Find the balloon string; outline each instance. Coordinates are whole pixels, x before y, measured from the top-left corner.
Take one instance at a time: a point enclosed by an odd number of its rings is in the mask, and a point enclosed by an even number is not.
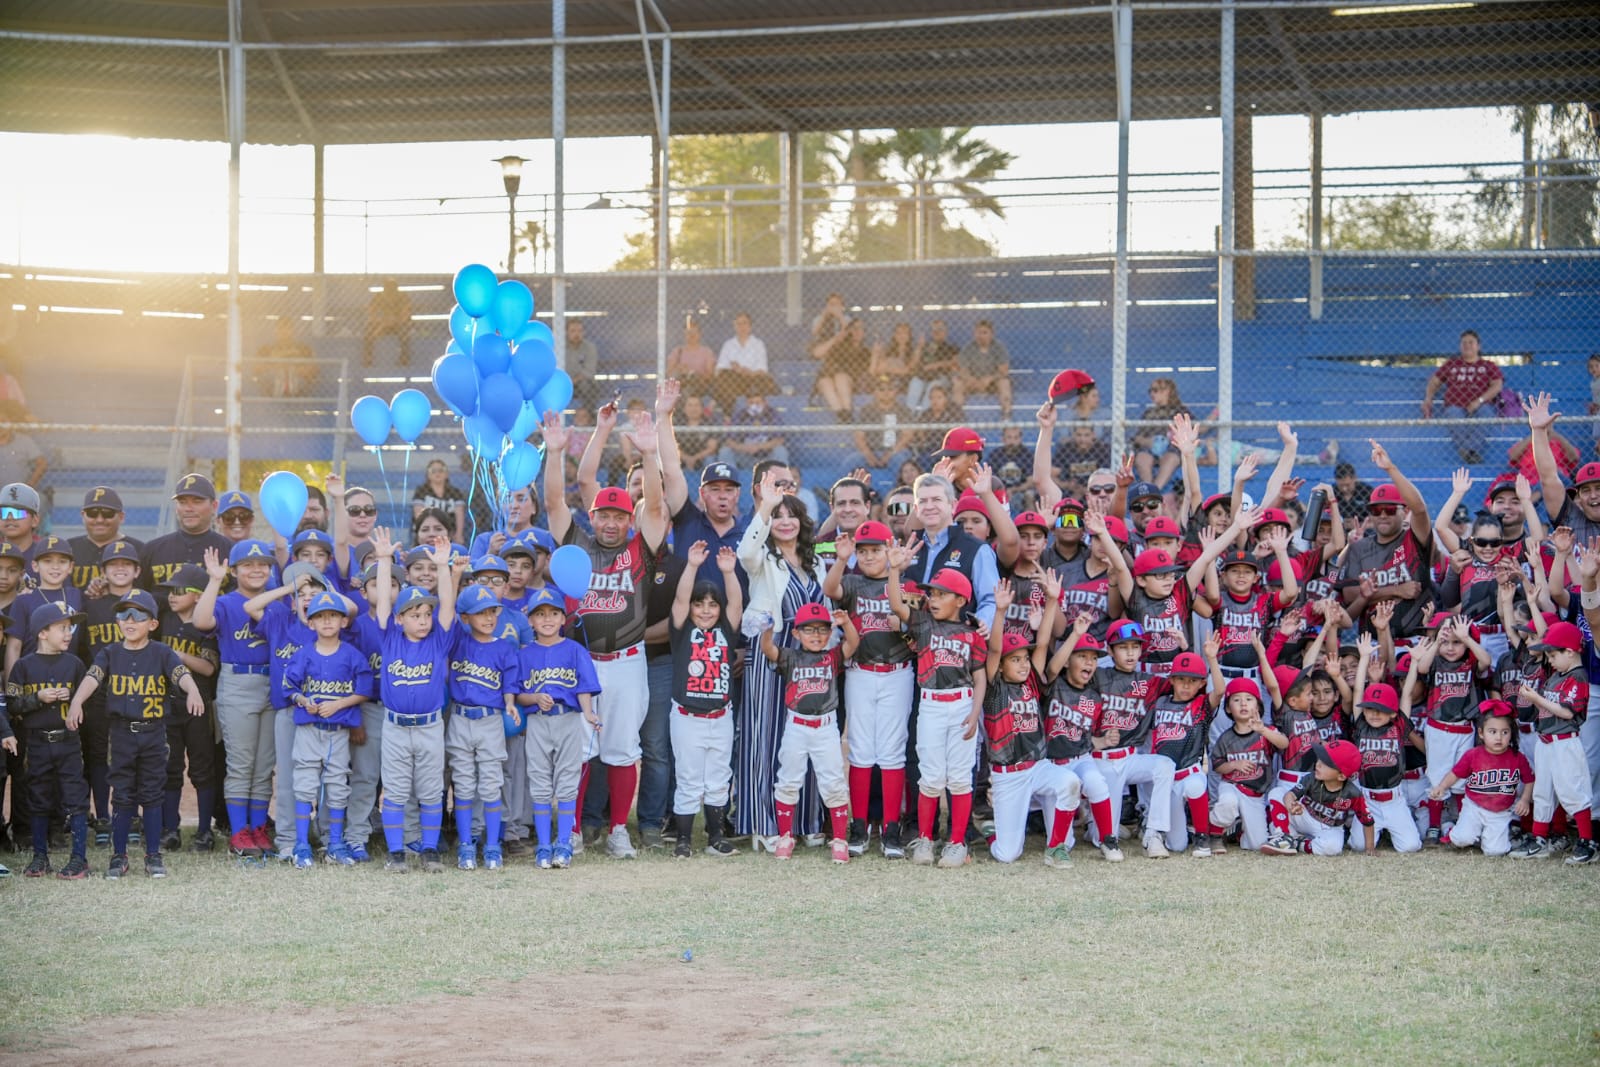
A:
[[[473,497],[477,487],[479,457],[476,450],[469,447],[469,452],[473,461],[466,507],[467,521],[470,533],[466,542],[469,548],[477,533],[475,511],[473,507]]]
[[[403,494],[409,485],[409,462],[410,456],[415,449],[414,443],[408,443],[405,453],[402,492]],[[391,492],[390,503],[394,518],[393,526],[398,527],[403,517],[402,510],[394,504]]]
[[[391,515],[397,514],[391,486],[385,469],[382,448],[377,446],[373,446],[380,472],[380,476],[384,485]]]

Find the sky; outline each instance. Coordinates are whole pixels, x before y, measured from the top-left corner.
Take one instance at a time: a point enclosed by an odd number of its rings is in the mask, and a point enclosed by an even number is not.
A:
[[[227,145],[218,143],[128,139],[114,136],[0,135],[0,261],[47,267],[119,271],[222,272],[227,266]],[[550,141],[328,147],[326,151],[326,268],[336,273],[448,272],[465,262],[505,263],[507,217],[497,157],[512,153],[528,158],[518,204],[519,217],[549,219],[552,160]],[[1006,257],[1108,251],[1114,240],[1114,179],[1116,167],[1116,125],[979,127],[974,134],[1017,156],[996,190],[1007,199],[1007,216],[974,224]],[[1221,155],[1221,125],[1217,119],[1134,122],[1131,127],[1130,247],[1136,251],[1211,250],[1218,217],[1216,192],[1157,192],[1215,184]],[[1381,112],[1329,117],[1324,122],[1324,166],[1400,168],[1346,179],[1396,181],[1440,174],[1405,167],[1511,161],[1520,158],[1520,142],[1501,113],[1475,108],[1448,112]],[[604,193],[620,205],[646,203],[650,169],[647,138],[568,140],[566,268],[574,273],[606,270],[622,253],[625,234],[644,228],[643,212],[635,207],[585,210]],[[309,272],[312,264],[312,149],[246,144],[241,156],[241,267],[248,272]],[[1305,184],[1309,155],[1308,119],[1273,115],[1255,122],[1258,246],[1293,230],[1304,203],[1267,185]],[[1287,167],[1299,174],[1262,174]]]

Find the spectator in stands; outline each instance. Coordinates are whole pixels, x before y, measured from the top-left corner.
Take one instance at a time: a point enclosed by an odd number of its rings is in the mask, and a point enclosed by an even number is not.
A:
[[[264,393],[276,397],[294,397],[306,395],[316,375],[316,369],[311,348],[295,336],[295,318],[285,315],[276,320],[274,341],[259,348],[257,358],[261,361],[253,378]],[[366,349],[370,357],[371,341]]]
[[[831,292],[827,296],[823,310],[814,318],[811,326],[812,344],[829,340],[845,328],[849,320],[843,295],[837,292]]]
[[[827,339],[813,343],[811,355],[822,363],[816,382],[816,390],[837,421],[844,423],[852,421],[856,383],[865,381],[873,358],[865,339],[865,324],[860,318],[852,318],[837,332]]]
[[[442,459],[435,458],[429,461],[425,469],[425,481],[415,489],[412,498],[413,526],[419,521],[424,511],[435,509],[449,516],[451,520],[449,525],[453,531],[464,529],[466,521],[466,497],[450,480],[447,466]]]
[[[863,464],[885,480],[912,456],[907,446],[914,438],[913,426],[917,417],[899,401],[895,378],[881,375],[875,382],[872,401],[862,410],[861,427],[855,431],[854,442]]]
[[[1111,457],[1109,442],[1096,436],[1094,428],[1087,423],[1079,422],[1071,424],[1070,436],[1055,448],[1052,459],[1055,477],[1066,495],[1081,499],[1086,491],[1091,473],[1098,469],[1110,467]]]
[[[923,467],[917,459],[908,459],[900,464],[897,470],[893,488],[903,488],[909,490],[913,485],[917,476],[923,472]]]
[[[945,387],[936,384],[927,390],[928,404],[920,416],[919,425],[926,428],[920,430],[910,446],[913,456],[926,457],[939,448],[946,430],[965,421],[963,412],[960,406],[950,401],[950,392]]]
[[[596,379],[598,372],[598,352],[592,340],[586,339],[584,324],[582,318],[567,318],[565,326],[566,334],[565,368],[574,383],[573,404],[576,408],[595,408],[600,402],[600,384]]]
[[[682,467],[686,471],[697,471],[717,453],[720,444],[719,439],[699,428],[706,425],[705,406],[701,396],[693,393],[683,395],[680,402],[681,422],[675,420],[675,429]]]
[[[875,382],[881,377],[888,376],[893,380],[897,396],[904,396],[911,382],[916,379],[920,368],[921,343],[914,339],[910,323],[902,321],[896,324],[888,342],[873,344],[869,371],[871,379]]]
[[[719,460],[735,467],[748,466],[770,458],[786,465],[789,461],[781,415],[762,392],[752,392],[747,395],[744,405],[733,415],[730,425],[748,428],[748,432],[728,435],[719,451]]]
[[[712,395],[721,410],[732,413],[735,409],[738,398],[756,393],[766,396],[779,392],[770,374],[767,348],[761,339],[753,335],[751,316],[744,311],[734,317],[735,335],[722,345],[716,366]]]
[[[1582,462],[1582,453],[1571,441],[1552,429],[1548,434],[1555,463],[1560,474],[1569,480]],[[1532,452],[1532,434],[1512,445],[1508,451],[1509,468],[1523,474],[1533,484],[1539,483],[1539,476]]]
[[[395,336],[399,347],[399,364],[409,364],[412,308],[409,296],[399,290],[397,279],[390,277],[384,279],[381,290],[373,295],[369,303],[367,321],[363,338],[362,366],[373,365],[373,347],[375,342],[385,336]]]
[[[1006,426],[1002,431],[1002,444],[991,451],[988,462],[996,477],[1013,498],[1012,503],[1014,510],[1022,510],[1019,506],[1021,500],[1034,492],[1034,485],[1031,472],[1033,453],[1032,449],[1022,443],[1022,428],[1015,426]]]
[[[26,398],[22,387],[14,372],[15,357],[9,344],[0,344],[0,401],[14,402],[21,410],[24,420],[32,421],[33,417],[27,406]],[[9,301],[5,309],[9,311]]]
[[[958,405],[964,405],[967,396],[974,393],[995,395],[999,400],[1001,419],[1010,419],[1012,404],[1012,388],[1010,378],[1010,357],[1006,346],[995,337],[992,323],[986,319],[978,322],[974,329],[973,339],[960,353],[954,388],[954,399]]]
[[[948,394],[959,368],[960,349],[948,339],[947,325],[941,318],[930,322],[928,337],[918,345],[920,363],[917,374],[908,385],[906,403],[914,411],[922,411],[930,401],[929,394],[934,386],[942,387]]]
[[[1164,489],[1178,468],[1181,458],[1178,452],[1168,447],[1165,425],[1163,427],[1146,427],[1136,430],[1130,439],[1129,446],[1134,458],[1135,471],[1140,480],[1153,483]],[[1159,420],[1166,425],[1178,413],[1191,414],[1180,398],[1178,388],[1174,380],[1169,378],[1159,378],[1152,381],[1149,387],[1150,403],[1140,416],[1141,420]]]
[[[1372,486],[1357,479],[1355,467],[1350,462],[1341,462],[1336,465],[1333,486],[1338,503],[1341,516],[1348,522],[1355,522],[1367,517],[1367,505],[1373,491]]]
[[[1422,418],[1433,419],[1435,396],[1443,389],[1441,417],[1453,419],[1497,417],[1498,412],[1495,403],[1504,387],[1503,377],[1498,366],[1482,358],[1479,337],[1475,330],[1467,329],[1460,334],[1459,355],[1448,360],[1429,378],[1421,407]],[[1450,429],[1452,441],[1462,461],[1469,464],[1481,462],[1485,451],[1485,435],[1479,428],[1457,426]]]
[[[19,482],[38,489],[49,464],[44,452],[30,435],[18,432],[12,424],[30,422],[24,405],[14,400],[0,400],[0,484]]]
[[[1586,412],[1592,417],[1600,415],[1600,353],[1591,354],[1587,362],[1587,370],[1590,377],[1590,385],[1591,399]],[[1600,421],[1596,421],[1592,427],[1597,454],[1600,454]]]
[[[666,365],[668,379],[679,379],[684,397],[702,397],[710,392],[717,359],[716,354],[703,343],[699,324],[693,315],[686,317],[683,341],[669,352]]]

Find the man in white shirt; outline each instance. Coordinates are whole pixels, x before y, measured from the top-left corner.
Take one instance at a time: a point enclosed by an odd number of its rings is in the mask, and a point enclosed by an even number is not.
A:
[[[768,355],[764,342],[752,334],[752,321],[748,313],[742,312],[734,317],[735,336],[724,342],[717,361],[713,383],[713,395],[722,411],[730,412],[739,398],[758,393],[769,396],[779,391],[769,372]]]

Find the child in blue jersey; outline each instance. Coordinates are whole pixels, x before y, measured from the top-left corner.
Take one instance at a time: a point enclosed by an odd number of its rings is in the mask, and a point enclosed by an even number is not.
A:
[[[490,555],[477,558],[471,562],[469,579],[473,584],[492,593],[497,604],[505,607],[505,592],[509,585],[509,565],[503,558]],[[516,650],[533,641],[534,635],[525,613],[518,611],[502,610],[492,636],[509,641]]]
[[[367,839],[370,833],[381,833],[381,820],[376,817],[378,791],[381,779],[381,748],[384,712],[375,681],[373,691],[362,705],[362,728],[351,733],[351,793],[347,814],[347,842],[356,861],[360,863],[368,862]],[[353,621],[346,639],[366,658],[375,680],[382,672],[382,632],[377,625],[374,601],[378,570],[375,557],[369,557],[369,561],[353,579],[362,608]],[[398,595],[399,587],[391,573],[389,580],[391,598]]]
[[[295,832],[294,865],[302,870],[312,865],[309,830],[319,792],[328,811],[328,835],[325,856],[329,864],[352,865],[357,861],[344,840],[346,809],[349,797],[350,731],[361,727],[360,705],[373,690],[369,661],[352,645],[340,640],[351,604],[341,594],[325,591],[316,595],[305,609],[305,616],[316,636],[314,642],[299,649],[285,669],[283,686],[295,709],[294,760]]]
[[[28,621],[37,608],[49,603],[66,603],[74,613],[82,609],[81,592],[70,584],[73,561],[71,545],[64,539],[53,535],[35,543],[33,552],[34,588],[20,594],[13,604],[10,613],[16,623],[6,640],[5,666],[7,674],[20,657],[36,650],[36,637]]]
[[[501,836],[503,815],[501,797],[506,749],[503,714],[514,709],[519,670],[517,646],[502,637],[501,617],[506,615],[494,590],[488,585],[474,584],[464,588],[456,599],[456,613],[461,622],[451,647],[448,682],[451,711],[445,732],[445,745],[453,790],[458,841],[458,869],[471,870],[476,867],[476,846],[472,827],[475,808],[481,807],[484,828],[482,861],[489,870],[502,868]]]
[[[572,859],[571,840],[576,819],[578,790],[586,749],[599,723],[591,698],[600,688],[589,652],[581,645],[561,635],[566,619],[564,600],[553,587],[543,587],[536,592],[529,608],[536,639],[519,652],[521,684],[516,700],[527,716],[526,745],[528,788],[537,838],[536,865],[542,869],[570,867]],[[551,808],[557,816],[552,845]]]
[[[442,715],[447,698],[447,680],[455,614],[452,594],[454,585],[448,544],[425,549],[438,583],[442,599],[417,586],[405,586],[396,597],[391,586],[393,543],[388,529],[377,526],[371,535],[378,561],[374,605],[376,623],[382,634],[380,692],[386,714],[382,738],[382,824],[389,856],[385,871],[406,871],[403,835],[406,803],[415,797],[420,807],[423,869],[431,874],[443,871],[437,847],[443,816],[444,758],[444,729]]]
[[[217,680],[216,710],[225,748],[223,795],[230,827],[229,847],[234,856],[259,857],[273,845],[265,829],[272,789],[272,775],[276,757],[275,720],[270,691],[269,642],[246,605],[266,590],[275,567],[270,544],[250,538],[233,544],[225,565],[216,550],[208,547],[203,556],[207,579],[191,620],[197,630],[216,634],[220,664]],[[221,590],[231,574],[237,587],[224,595]]]

